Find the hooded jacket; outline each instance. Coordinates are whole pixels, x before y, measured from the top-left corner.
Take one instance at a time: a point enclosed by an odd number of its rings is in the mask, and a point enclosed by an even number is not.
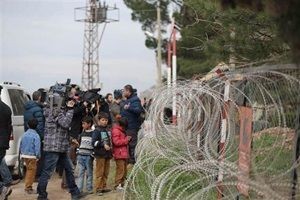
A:
[[[114,125],[112,129],[112,135],[113,151],[113,155],[115,159],[126,159],[129,157],[128,148],[128,144],[129,142],[126,136],[125,131],[121,126],[117,125]]]
[[[141,105],[141,101],[140,100],[136,94],[133,94],[133,95],[123,102],[121,108],[121,116],[127,118],[128,122],[128,130],[139,130],[139,129],[141,125],[140,114],[141,114],[143,110]],[[126,105],[130,105],[128,109],[124,109],[125,104]]]
[[[25,106],[24,119],[24,128],[26,132],[28,129],[28,124],[27,124],[30,119],[35,118],[38,122],[38,124],[36,130],[42,141],[44,137],[45,119],[43,114],[43,110],[41,105],[34,101],[30,100],[31,101],[26,102]]]
[[[80,134],[82,131],[82,123],[81,123],[84,116],[85,111],[86,107],[83,105],[77,105],[79,104],[75,105],[74,110],[73,116],[70,129],[70,136],[74,138],[78,138]]]

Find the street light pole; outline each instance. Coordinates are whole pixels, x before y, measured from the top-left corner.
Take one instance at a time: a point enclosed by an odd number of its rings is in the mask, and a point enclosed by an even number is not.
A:
[[[157,0],[157,35],[158,33],[157,38],[157,79],[156,86],[159,88],[161,86],[162,82],[162,74],[161,70],[162,66],[162,57],[161,53],[162,43],[161,24],[161,13],[160,4],[160,0]]]

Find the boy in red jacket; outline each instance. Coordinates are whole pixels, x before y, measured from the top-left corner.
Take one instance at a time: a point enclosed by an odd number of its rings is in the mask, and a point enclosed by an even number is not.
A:
[[[115,160],[116,164],[115,190],[123,190],[123,188],[125,180],[127,173],[127,159],[129,158],[128,145],[129,142],[131,138],[131,136],[126,136],[125,132],[127,128],[128,124],[128,122],[126,118],[121,118],[117,120],[117,124],[114,125],[112,129],[112,134],[113,152],[113,156]]]

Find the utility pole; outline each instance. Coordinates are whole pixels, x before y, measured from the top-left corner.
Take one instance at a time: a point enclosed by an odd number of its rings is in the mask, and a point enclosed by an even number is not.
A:
[[[170,49],[172,53],[172,81],[173,93],[172,110],[172,122],[175,126],[177,123],[177,118],[176,95],[175,88],[176,90],[177,72],[177,65],[176,46],[176,29],[179,27],[176,27],[175,20],[174,16],[171,21],[172,21],[172,30],[170,40],[171,49]],[[168,76],[169,78],[169,75]]]
[[[157,35],[158,33],[157,38],[157,78],[156,87],[159,88],[162,84],[162,71],[161,73],[162,67],[162,57],[161,53],[162,43],[161,24],[161,13],[160,4],[160,0],[157,0]]]

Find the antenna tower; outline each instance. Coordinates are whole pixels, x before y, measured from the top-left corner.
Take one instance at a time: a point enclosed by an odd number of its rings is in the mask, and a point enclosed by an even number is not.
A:
[[[98,0],[86,0],[86,7],[75,8],[75,21],[81,22],[85,23],[84,35],[83,50],[82,77],[82,89],[85,90],[94,89],[92,88],[100,87],[99,72],[99,48],[103,34],[105,30],[107,23],[119,21],[119,9],[115,7],[109,7],[106,3],[102,3]],[[112,19],[107,16],[109,11],[117,11],[118,15],[116,19]],[[100,24],[104,24],[102,30],[100,37],[98,32]],[[84,12],[85,14],[83,18],[77,18],[79,12]]]

